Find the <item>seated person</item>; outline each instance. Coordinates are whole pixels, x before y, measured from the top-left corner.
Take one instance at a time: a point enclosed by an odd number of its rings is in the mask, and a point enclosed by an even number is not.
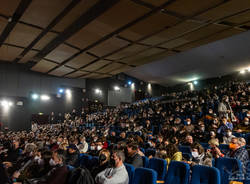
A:
[[[218,147],[219,145],[219,140],[215,138],[214,138],[212,139],[208,142],[208,143],[211,148],[211,149],[206,150],[211,153],[213,157],[213,158],[217,158],[224,157],[224,153],[223,155]]]
[[[110,154],[109,150],[101,150],[99,154],[99,158],[98,162],[99,161],[98,165],[93,168],[91,172],[91,173],[93,177],[94,178],[95,178],[97,174],[109,167],[110,163]]]
[[[205,153],[204,149],[203,148],[199,143],[196,143],[191,146],[192,157],[193,157],[191,161],[187,161],[186,163],[193,165],[191,166],[196,165],[203,165],[212,167],[212,155],[208,153]]]
[[[223,136],[223,144],[229,144],[230,143],[232,138],[236,136],[232,135],[232,130],[231,129],[227,129],[226,131],[226,135]]]
[[[191,146],[194,142],[193,141],[193,137],[191,135],[187,135],[185,138],[185,141],[180,145],[187,146]]]
[[[169,166],[169,164],[172,160],[177,161],[182,161],[182,152],[179,151],[178,147],[174,144],[169,144],[168,146],[167,144],[166,151],[166,160],[168,164]]]
[[[247,165],[249,161],[249,157],[248,152],[241,144],[243,143],[240,141],[239,142],[239,138],[235,137],[233,139],[232,137],[231,143],[229,145],[230,150],[225,156],[230,158],[234,158],[240,160],[242,164],[243,172],[246,172],[247,168]]]
[[[64,162],[68,165],[75,166],[76,162],[77,161],[79,156],[79,152],[76,146],[77,145],[72,144],[70,146],[69,144],[68,150],[66,156],[66,162]]]
[[[125,157],[124,153],[120,150],[114,150],[110,161],[111,163],[111,167],[106,169],[98,174],[95,178],[96,183],[99,184],[127,184],[129,183],[129,179],[128,174],[126,168],[123,163],[125,159]]]
[[[127,152],[126,163],[133,165],[135,168],[142,167],[143,167],[143,162],[142,158],[138,153],[139,146],[135,143],[131,142],[133,143],[129,143],[127,146]]]

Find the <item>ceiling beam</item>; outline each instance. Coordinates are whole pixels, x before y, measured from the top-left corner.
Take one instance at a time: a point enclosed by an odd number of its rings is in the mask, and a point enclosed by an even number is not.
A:
[[[51,23],[39,34],[24,50],[20,55],[21,57],[15,59],[14,62],[19,62],[20,58],[21,58],[27,54],[41,38],[49,32],[56,24],[62,20],[62,18],[68,14],[81,0],[73,0],[72,2],[71,0],[71,4],[70,2],[67,7],[57,16],[53,19]]]
[[[76,20],[62,32],[54,39],[50,42],[38,53],[33,58],[34,61],[38,62],[53,50],[74,34],[87,25],[92,21],[102,14],[107,10],[120,1],[121,0],[113,0],[105,1],[101,0],[93,6],[86,12],[84,13]],[[57,67],[53,69],[55,69],[61,66],[61,65]],[[52,70],[48,71],[51,72]]]
[[[9,17],[9,22],[5,28],[0,36],[0,48],[4,42],[7,38],[17,23],[32,1],[33,0],[22,0],[19,4],[12,17]]]

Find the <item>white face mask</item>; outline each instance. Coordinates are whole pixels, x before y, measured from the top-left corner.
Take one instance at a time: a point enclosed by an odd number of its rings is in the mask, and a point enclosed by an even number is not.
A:
[[[90,149],[91,150],[95,150],[96,147],[95,146],[91,146]]]
[[[232,134],[232,132],[227,132],[227,136],[230,137]]]
[[[189,121],[187,121],[187,125],[190,125],[192,123]]]
[[[102,149],[102,146],[97,146],[97,149],[98,151]]]
[[[248,123],[250,122],[246,121],[244,123],[246,126],[250,124]]]
[[[197,158],[199,156],[198,152],[192,152],[192,156],[195,158]]]
[[[55,166],[56,164],[56,162],[51,158],[49,162],[50,166]]]

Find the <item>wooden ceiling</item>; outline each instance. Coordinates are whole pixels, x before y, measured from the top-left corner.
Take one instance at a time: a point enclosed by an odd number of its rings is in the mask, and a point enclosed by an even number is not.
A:
[[[76,78],[100,78],[109,77],[116,74],[127,71],[134,67],[155,61],[161,57],[165,57],[241,33],[250,29],[250,0],[211,0],[207,1],[195,0],[111,0],[104,1],[100,0],[12,0],[10,1],[2,1],[0,8],[0,60],[9,62],[26,64],[31,70],[61,77]]]

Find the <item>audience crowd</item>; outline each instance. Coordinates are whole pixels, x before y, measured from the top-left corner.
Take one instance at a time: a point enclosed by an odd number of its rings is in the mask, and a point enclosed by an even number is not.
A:
[[[244,82],[231,82],[219,86],[215,86],[199,91],[185,91],[168,94],[164,97],[156,99],[148,99],[127,105],[121,105],[115,108],[110,108],[94,113],[88,113],[88,109],[74,110],[66,115],[57,122],[50,122],[42,125],[32,122],[31,131],[25,131],[13,132],[9,130],[0,132],[0,183],[57,183],[64,184],[75,179],[77,170],[84,179],[83,183],[112,184],[129,184],[129,178],[124,163],[132,164],[135,168],[143,167],[143,157],[165,159],[169,165],[172,160],[185,162],[191,165],[206,165],[212,167],[214,159],[222,157],[238,158],[241,162],[245,173],[249,159],[249,136],[240,137],[243,133],[249,135],[250,101],[249,97],[250,85]],[[84,155],[90,155],[98,159],[96,164],[85,165],[81,164],[80,159]],[[182,147],[190,147],[190,154],[183,153]],[[227,144],[230,149],[226,150],[221,149],[220,144]],[[84,168],[84,172],[79,171],[79,166]],[[70,167],[78,168],[70,171]]]

